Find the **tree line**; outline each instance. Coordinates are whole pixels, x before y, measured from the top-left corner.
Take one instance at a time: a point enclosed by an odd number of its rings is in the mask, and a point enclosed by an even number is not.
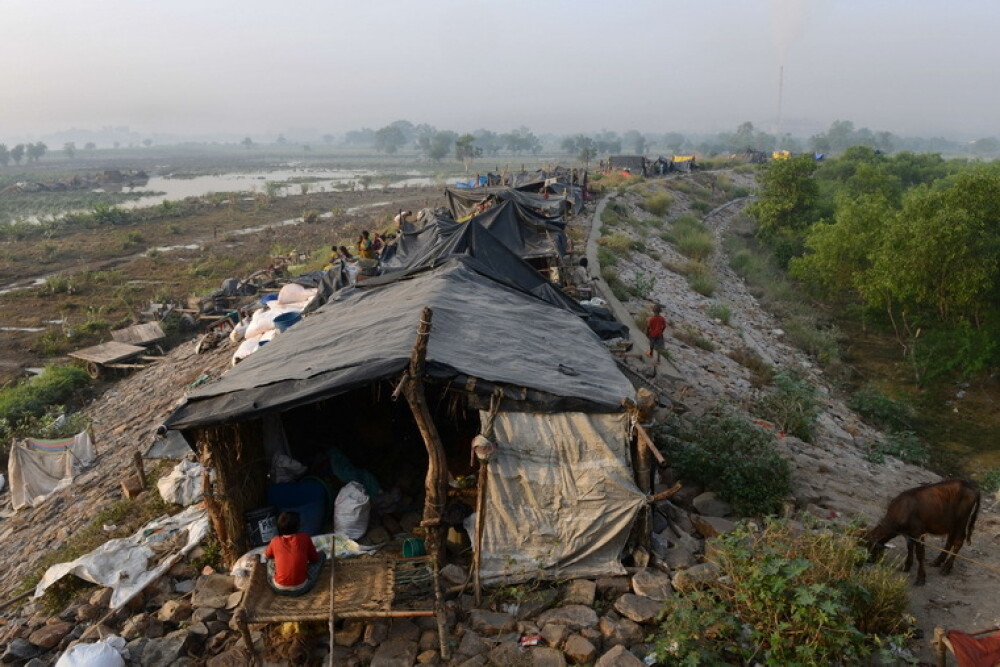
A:
[[[28,163],[37,162],[40,158],[44,156],[48,149],[47,145],[42,142],[37,142],[25,144],[21,143],[17,144],[10,148],[5,144],[0,144],[0,165],[7,166],[13,161],[16,165],[20,165],[22,161],[26,158]]]
[[[864,145],[847,149],[841,157],[820,164],[807,155],[769,163],[760,172],[761,198],[748,208],[758,225],[757,233],[775,252],[777,259],[821,297],[832,301],[857,303],[891,327],[920,379],[927,380],[956,373],[969,374],[1000,367],[1000,218],[1000,164],[957,159],[945,160],[938,154],[899,153],[890,156]]]

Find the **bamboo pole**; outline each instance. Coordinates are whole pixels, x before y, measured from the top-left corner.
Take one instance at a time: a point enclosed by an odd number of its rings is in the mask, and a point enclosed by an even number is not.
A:
[[[417,338],[412,352],[408,371],[409,381],[405,383],[404,393],[428,453],[428,468],[425,480],[425,500],[422,524],[427,530],[427,550],[437,563],[444,563],[444,535],[441,520],[447,495],[447,466],[442,443],[426,401],[423,384],[426,355],[433,313],[431,309],[425,307],[422,312]]]
[[[477,486],[476,517],[475,528],[476,532],[475,537],[476,542],[473,554],[474,594],[474,600],[477,607],[481,604],[482,597],[481,574],[481,553],[482,549],[486,487],[488,476],[488,461],[480,459]]]
[[[335,638],[336,607],[335,588],[335,568],[336,544],[331,547],[329,588],[330,592],[329,634],[330,636],[330,651],[328,655],[327,663],[328,667],[334,667],[333,659],[334,649],[336,645]]]

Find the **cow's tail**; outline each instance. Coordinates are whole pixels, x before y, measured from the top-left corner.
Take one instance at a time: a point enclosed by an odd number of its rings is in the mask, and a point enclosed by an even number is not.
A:
[[[971,545],[971,537],[980,506],[980,495],[977,493],[974,505],[970,513],[966,528],[966,543]]]

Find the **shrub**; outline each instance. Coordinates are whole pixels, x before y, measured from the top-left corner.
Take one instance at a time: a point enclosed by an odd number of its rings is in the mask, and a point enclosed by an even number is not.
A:
[[[667,211],[673,202],[673,198],[666,192],[660,191],[660,192],[645,194],[642,206],[645,210],[657,216],[663,216]]]
[[[84,370],[70,366],[53,366],[47,366],[42,374],[16,385],[0,390],[0,443],[7,444],[11,437],[19,433],[27,422],[41,419],[55,406],[61,406],[69,401],[79,391],[90,382],[90,378]]]
[[[712,488],[741,515],[769,514],[777,512],[790,491],[790,465],[777,451],[772,433],[729,410],[716,409],[694,422],[677,421],[665,427],[676,432],[676,438],[661,438],[681,478]]]
[[[875,426],[892,431],[903,431],[911,426],[914,415],[912,407],[905,402],[892,399],[873,385],[867,384],[855,391],[849,398],[847,403],[849,407]]]
[[[599,246],[597,249],[597,257],[599,264],[603,267],[614,267],[618,261],[618,257],[610,250],[608,248]]]
[[[712,319],[717,320],[728,326],[730,323],[732,312],[728,304],[716,302],[710,306],[707,312]]]
[[[773,367],[766,362],[760,355],[749,347],[744,346],[730,351],[727,356],[751,371],[751,376],[750,380],[752,385],[759,388],[768,385],[773,381],[774,373]]]
[[[651,275],[643,273],[637,273],[632,283],[629,287],[629,292],[636,297],[640,299],[647,299],[652,292],[655,285],[654,279]]]
[[[848,529],[836,526],[820,531],[796,529],[786,521],[768,521],[759,533],[744,524],[717,539],[712,558],[720,568],[720,577],[704,589],[671,598],[666,604],[664,620],[656,640],[656,658],[665,665],[732,664],[797,665],[862,664],[898,664],[892,649],[906,641],[908,590],[905,576],[883,565],[863,568],[866,555]],[[878,655],[873,663],[866,659]]]
[[[672,226],[671,235],[680,253],[696,261],[703,261],[711,255],[714,245],[714,239],[712,234],[705,226],[692,216],[686,215],[675,220]]]
[[[677,339],[691,346],[711,352],[715,351],[716,346],[713,342],[702,336],[696,331],[689,327],[675,331],[673,335]]]
[[[708,213],[713,207],[711,203],[707,201],[698,199],[692,202],[691,205],[691,209],[703,214]]]
[[[872,463],[884,463],[886,456],[893,456],[902,461],[921,466],[927,466],[930,461],[930,450],[913,431],[902,431],[901,432],[889,434],[884,441],[871,444],[865,454],[865,458]]]
[[[712,296],[716,287],[715,279],[709,272],[696,272],[688,275],[688,283],[692,290],[704,296],[708,297]]]
[[[71,277],[60,274],[50,276],[46,277],[42,292],[50,294],[58,294],[62,293],[69,294],[73,294],[75,290]]]
[[[609,235],[603,236],[598,240],[598,244],[618,256],[627,258],[633,246],[633,241],[629,236],[619,233],[614,233]]]
[[[772,422],[782,431],[806,441],[811,441],[819,411],[819,407],[816,397],[816,388],[803,377],[793,372],[781,372],[774,377],[774,388],[758,400],[755,407],[760,416]]]
[[[979,484],[983,492],[988,493],[995,493],[1000,490],[1000,467],[995,467],[987,470],[979,479]]]

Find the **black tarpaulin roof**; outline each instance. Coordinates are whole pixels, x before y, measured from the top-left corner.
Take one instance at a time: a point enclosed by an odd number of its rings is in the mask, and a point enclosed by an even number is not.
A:
[[[526,388],[550,397],[541,410],[582,409],[610,413],[621,409],[621,401],[634,392],[599,339],[578,316],[493,280],[470,268],[471,259],[458,257],[436,269],[374,288],[348,288],[336,293],[328,303],[279,336],[213,383],[195,390],[165,423],[171,429],[189,429],[240,421],[324,399],[399,374],[406,366],[413,346],[422,309],[429,306],[434,314],[427,355],[427,375],[442,380],[475,378],[484,382]]]
[[[503,201],[514,201],[525,210],[524,216],[532,225],[556,225],[561,230],[566,225],[562,218],[565,206],[563,199],[559,196],[546,198],[541,194],[510,187],[487,187],[474,189],[446,188],[446,195],[449,207],[455,217],[461,219],[473,213],[475,205],[490,197]],[[542,187],[540,182],[536,187]]]

